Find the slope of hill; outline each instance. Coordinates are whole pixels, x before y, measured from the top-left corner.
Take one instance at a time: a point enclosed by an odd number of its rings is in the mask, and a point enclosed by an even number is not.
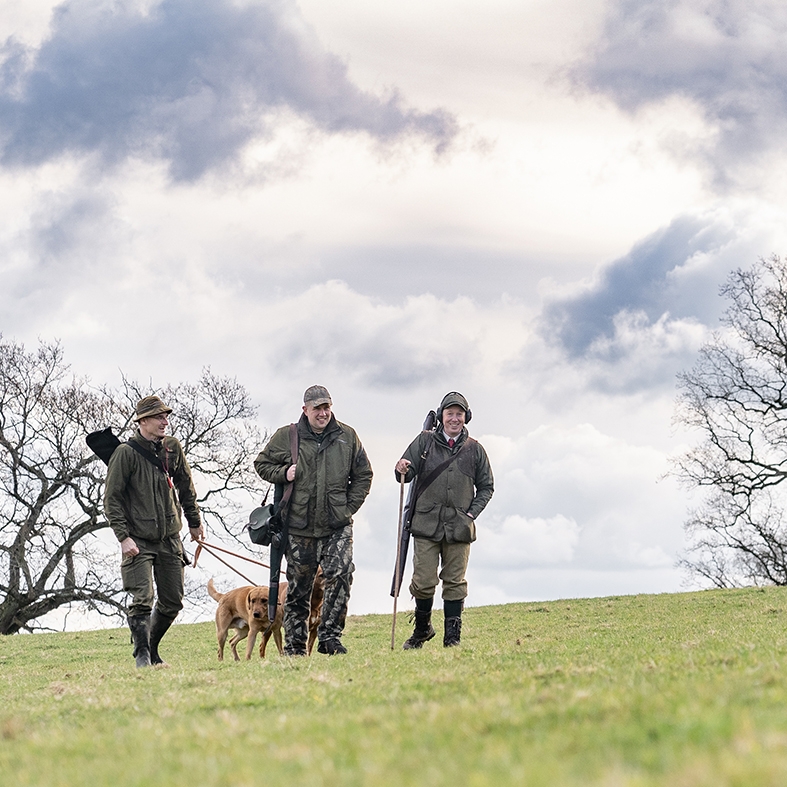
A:
[[[683,785],[694,787],[780,785],[787,784],[787,589],[769,588],[531,603],[467,609],[462,646],[444,650],[438,637],[418,652],[399,649],[409,630],[406,614],[397,619],[397,650],[390,651],[390,616],[350,618],[346,632],[347,656],[287,660],[270,647],[266,661],[217,663],[213,624],[175,626],[161,648],[171,667],[135,671],[125,629],[0,638],[0,782],[4,785],[194,785],[376,785]]]

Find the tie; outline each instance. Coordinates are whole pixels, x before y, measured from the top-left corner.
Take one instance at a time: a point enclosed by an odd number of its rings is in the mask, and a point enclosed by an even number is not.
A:
[[[448,444],[450,448],[453,448],[455,444],[455,440],[453,438],[449,438]]]

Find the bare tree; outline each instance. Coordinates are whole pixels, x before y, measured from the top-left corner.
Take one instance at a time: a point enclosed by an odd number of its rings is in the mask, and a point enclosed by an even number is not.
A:
[[[787,529],[784,522],[786,488],[780,486],[787,475],[787,262],[776,255],[760,261],[750,269],[733,271],[721,291],[730,302],[722,321],[723,326],[701,350],[694,369],[678,376],[680,391],[676,420],[703,432],[702,442],[674,461],[676,473],[687,485],[708,489],[704,503],[692,513],[685,526],[691,544],[681,563],[688,569],[719,587],[758,584],[787,585]]]
[[[245,388],[234,379],[216,377],[207,369],[196,384],[179,384],[155,391],[124,379],[121,389],[97,388],[71,375],[59,343],[41,343],[34,352],[0,337],[0,634],[41,628],[40,619],[50,612],[78,604],[106,616],[124,613],[124,595],[120,586],[117,550],[109,547],[98,532],[107,527],[102,506],[105,465],[86,448],[85,435],[110,425],[119,436],[131,426],[129,416],[137,399],[156,391],[175,410],[174,429],[193,469],[206,525],[237,537],[239,508],[260,496],[264,486],[252,469],[252,460],[264,439],[253,421],[255,409]]]

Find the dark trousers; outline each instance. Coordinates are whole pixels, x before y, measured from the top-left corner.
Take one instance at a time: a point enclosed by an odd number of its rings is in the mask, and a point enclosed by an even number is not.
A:
[[[184,588],[184,562],[182,546],[179,536],[173,535],[159,542],[133,538],[139,550],[139,554],[132,557],[123,557],[121,565],[121,574],[124,590],[132,595],[128,611],[128,616],[149,615],[153,608],[155,594],[154,587],[158,597],[156,606],[161,615],[168,618],[175,618],[183,606]]]

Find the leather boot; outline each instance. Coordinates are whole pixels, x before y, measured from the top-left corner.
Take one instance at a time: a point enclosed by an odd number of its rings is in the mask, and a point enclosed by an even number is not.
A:
[[[321,640],[319,641],[317,649],[319,653],[330,655],[339,655],[347,653],[347,649],[338,638],[331,638],[333,639]]]
[[[424,611],[416,609],[414,613],[414,618],[415,622],[414,631],[410,638],[403,643],[403,649],[420,649],[424,643],[432,639],[436,633],[431,623],[431,611]]]
[[[460,644],[461,630],[461,617],[449,617],[445,618],[444,625],[445,630],[444,637],[444,647],[452,647]]]
[[[149,634],[150,630],[150,615],[137,615],[128,617],[128,622],[131,633],[134,646],[133,654],[137,668],[147,667],[151,666]]]
[[[161,640],[176,618],[167,617],[159,613],[157,609],[154,609],[150,622],[149,643],[151,665],[166,664],[160,656],[158,652],[158,646]]]

